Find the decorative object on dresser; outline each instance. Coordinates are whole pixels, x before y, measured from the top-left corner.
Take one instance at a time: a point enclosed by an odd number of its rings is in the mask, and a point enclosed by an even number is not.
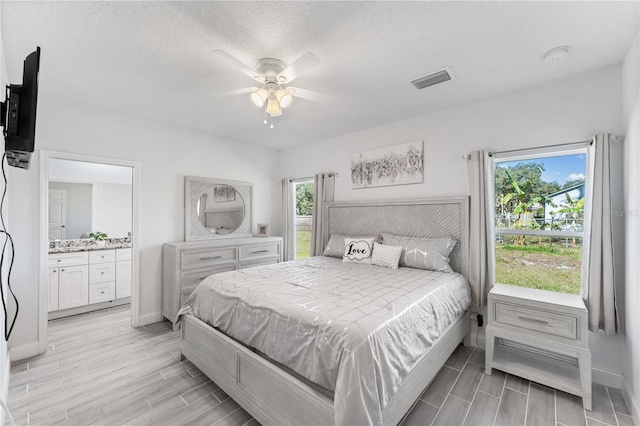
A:
[[[188,176],[185,179],[185,241],[211,239],[247,237],[251,236],[252,183]]]
[[[244,238],[213,240],[198,242],[177,242],[163,244],[163,275],[162,282],[163,292],[162,312],[163,316],[173,323],[182,304],[202,280],[211,275],[223,272],[263,265],[277,263],[282,261],[282,237],[266,237],[260,238],[250,237]]]
[[[131,292],[131,248],[119,248],[117,249],[82,251],[58,253],[51,253],[48,258],[49,294],[48,307],[49,319],[53,319],[122,304],[129,303]]]
[[[268,224],[258,224],[257,227],[257,231],[256,236],[260,237],[264,237],[268,236]]]
[[[488,325],[486,329],[486,374],[490,374],[493,368],[543,384],[582,397],[584,409],[592,410],[591,355],[588,345],[587,310],[580,296],[501,284],[495,284],[488,296]],[[516,347],[518,343],[544,351],[571,357],[577,359],[577,365]],[[495,338],[502,338],[506,343],[515,341],[516,345],[495,345]]]
[[[386,186],[408,184],[423,183],[424,179],[423,168],[423,141],[415,141],[366,151],[352,154],[351,167],[352,185],[353,189],[372,187]]]

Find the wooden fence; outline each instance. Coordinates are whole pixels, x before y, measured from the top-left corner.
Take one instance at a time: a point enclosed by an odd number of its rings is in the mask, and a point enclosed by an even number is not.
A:
[[[296,232],[311,232],[312,222],[312,216],[296,216],[294,222],[294,224]]]

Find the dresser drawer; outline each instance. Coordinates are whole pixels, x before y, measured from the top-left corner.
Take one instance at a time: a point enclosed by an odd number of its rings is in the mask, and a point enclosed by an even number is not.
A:
[[[240,261],[255,259],[266,257],[279,256],[279,246],[276,242],[271,244],[265,244],[245,246],[240,246]]]
[[[182,291],[180,294],[180,309],[184,304],[184,303],[192,293],[194,289],[190,289],[186,291]]]
[[[115,281],[103,282],[105,283],[93,284],[89,285],[89,304],[97,303],[114,300],[115,298],[115,289],[116,285]]]
[[[111,250],[103,250],[91,251],[89,255],[89,264],[103,263],[114,262],[116,257],[116,250],[115,249]]]
[[[235,263],[231,263],[211,268],[203,269],[195,271],[182,272],[180,279],[180,286],[181,290],[192,290],[203,280],[209,276],[215,274],[228,271],[232,271],[237,269],[237,264]]]
[[[49,254],[48,257],[48,267],[51,268],[84,265],[88,265],[89,253],[87,252],[75,252],[73,253]]]
[[[521,305],[513,304],[497,301],[495,304],[495,321],[507,325],[515,327],[523,328],[547,334],[554,335],[570,339],[578,339],[578,318],[572,315],[537,309]]]
[[[89,282],[90,284],[106,282],[111,281],[115,281],[116,277],[116,265],[114,261],[110,263],[105,263],[91,264],[89,267]]]
[[[273,257],[261,258],[255,260],[245,261],[240,264],[240,269],[244,269],[254,267],[267,265],[279,263],[280,259],[279,256],[271,256]]]
[[[230,248],[210,249],[203,249],[183,251],[181,254],[181,269],[189,269],[200,268],[213,265],[230,262],[235,262],[237,259],[237,251],[236,247],[228,247]]]

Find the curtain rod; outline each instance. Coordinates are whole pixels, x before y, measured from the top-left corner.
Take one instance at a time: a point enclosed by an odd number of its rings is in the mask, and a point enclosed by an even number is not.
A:
[[[293,183],[305,181],[313,181],[315,178],[315,176],[310,176],[312,177],[306,177],[291,179],[289,179],[289,182]],[[327,173],[324,174],[333,175],[337,178],[340,177],[340,174],[336,172],[331,172]]]
[[[575,145],[583,145],[587,144],[589,145],[593,144],[593,140],[589,139],[584,141],[553,145],[543,146],[513,150],[498,151],[494,152],[489,152],[488,154],[490,157],[499,154],[512,153],[524,151],[553,148],[565,147],[569,147]]]

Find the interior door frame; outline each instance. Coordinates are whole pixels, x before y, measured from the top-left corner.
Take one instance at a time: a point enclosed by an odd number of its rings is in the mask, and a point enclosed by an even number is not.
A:
[[[40,192],[39,214],[40,218],[39,231],[40,242],[39,247],[39,279],[38,338],[38,350],[40,354],[47,351],[48,299],[48,280],[47,276],[48,264],[48,197],[49,159],[55,159],[70,160],[129,167],[132,167],[132,225],[131,236],[134,243],[132,250],[132,280],[131,307],[132,327],[138,327],[140,323],[140,269],[139,265],[140,259],[140,200],[141,166],[140,162],[50,150],[40,150]]]

